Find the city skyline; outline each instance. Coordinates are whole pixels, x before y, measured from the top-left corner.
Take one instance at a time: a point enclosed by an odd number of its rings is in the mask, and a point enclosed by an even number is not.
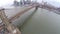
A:
[[[0,3],[0,7],[3,6],[14,4],[13,3],[14,0],[1,0]],[[46,2],[53,4],[51,5],[60,6],[60,0],[48,0],[50,1],[46,0],[44,0],[42,1],[48,1]],[[42,0],[38,0],[36,1],[40,3]],[[21,0],[16,0],[19,2]],[[33,1],[34,1],[35,0],[33,0]],[[54,3],[55,3],[55,4],[54,5]]]

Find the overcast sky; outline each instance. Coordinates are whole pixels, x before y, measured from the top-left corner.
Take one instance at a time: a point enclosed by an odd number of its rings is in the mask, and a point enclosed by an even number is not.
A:
[[[9,5],[13,4],[13,1],[15,0],[0,0],[0,7],[5,5]],[[59,5],[60,7],[60,0],[44,0],[43,1],[47,1],[49,3],[53,4],[53,5],[58,7]],[[38,0],[38,2],[41,2],[42,0]],[[21,0],[16,0],[19,1]]]
[[[9,5],[13,4],[13,1],[15,0],[0,0],[0,6]],[[16,0],[18,1],[20,0]]]

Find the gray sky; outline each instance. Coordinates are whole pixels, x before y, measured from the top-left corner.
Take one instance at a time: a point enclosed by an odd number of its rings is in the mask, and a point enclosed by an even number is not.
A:
[[[0,0],[0,7],[3,6],[7,5],[11,5],[12,4],[14,0]],[[51,4],[58,7],[60,6],[60,0],[43,0],[44,1],[46,1]],[[38,2],[41,2],[42,0],[38,0]],[[16,0],[18,1],[20,0]]]
[[[9,5],[13,4],[13,1],[15,0],[0,0],[0,8],[2,6]],[[18,1],[20,0],[16,0]]]

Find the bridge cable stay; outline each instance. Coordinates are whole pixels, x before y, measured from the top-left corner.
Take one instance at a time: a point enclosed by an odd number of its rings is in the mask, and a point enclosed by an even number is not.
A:
[[[0,12],[0,17],[2,21],[2,24],[3,22],[5,26],[1,28],[5,28],[4,27],[6,28],[2,31],[0,29],[1,33],[2,34],[21,34],[21,33],[18,28],[11,24],[9,20],[8,19],[5,14],[4,9],[1,9]]]

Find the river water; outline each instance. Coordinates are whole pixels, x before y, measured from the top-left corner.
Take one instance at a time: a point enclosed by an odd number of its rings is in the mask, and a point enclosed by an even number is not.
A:
[[[33,16],[29,18],[30,19],[26,21],[25,24],[20,27],[22,34],[60,34],[60,15],[57,14],[51,11],[44,9],[39,8],[34,14]]]
[[[12,24],[16,25],[16,26],[18,25],[21,26],[20,29],[21,29],[22,34],[60,34],[60,15],[55,13],[53,11],[50,11],[45,9],[41,9],[40,7],[36,12],[34,11],[35,10],[35,8],[32,9],[22,15],[21,15],[21,17],[13,21]],[[5,12],[8,18],[9,18],[17,13],[19,13],[22,10],[27,8],[23,6],[23,7],[15,7],[7,10],[5,10]],[[22,24],[23,24],[23,25]],[[22,26],[21,25],[22,25]]]

